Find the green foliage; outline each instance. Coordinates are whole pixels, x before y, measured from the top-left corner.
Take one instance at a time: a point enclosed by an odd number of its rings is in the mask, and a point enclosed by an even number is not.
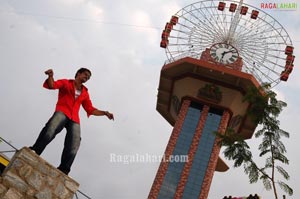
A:
[[[286,103],[276,99],[276,95],[273,91],[269,90],[269,85],[263,85],[260,89],[252,88],[246,93],[244,100],[250,104],[250,109],[248,113],[249,115],[256,124],[260,124],[261,129],[255,133],[255,138],[261,138],[262,141],[258,148],[260,152],[259,157],[265,158],[265,165],[259,168],[253,159],[249,145],[231,129],[227,129],[224,135],[217,132],[216,134],[220,139],[220,145],[225,146],[224,155],[227,159],[234,161],[234,167],[244,166],[244,172],[248,175],[250,183],[255,183],[261,179],[266,190],[273,190],[275,198],[277,199],[276,183],[285,192],[292,196],[293,192],[293,189],[283,182],[275,179],[275,172],[281,175],[285,180],[289,180],[290,176],[278,163],[283,164],[289,164],[289,160],[285,155],[286,149],[282,141],[282,137],[289,138],[289,133],[279,128],[280,122],[277,118],[283,109],[287,104]]]
[[[278,172],[279,173],[287,180],[289,180],[290,177],[288,173],[280,166],[276,166],[276,168]]]
[[[245,141],[237,141],[232,144],[227,146],[224,152],[225,158],[226,156],[229,160],[233,160],[234,162],[234,166],[237,167],[241,166],[244,161],[249,161],[252,157],[252,155],[249,149],[249,147]]]
[[[269,176],[264,175],[260,178],[263,182],[263,184],[266,190],[271,190],[272,189],[272,185],[271,180],[267,177]]]
[[[258,89],[255,87],[250,88],[247,92],[244,98],[244,101],[246,101],[251,104],[251,105],[250,109],[248,113],[252,118],[255,123],[262,124],[267,124],[270,126],[268,127],[278,128],[279,122],[278,120],[274,121],[278,116],[284,107],[288,106],[285,102],[277,100],[276,97],[276,93],[270,90],[269,89],[270,85],[266,84],[264,85]]]
[[[250,161],[245,161],[244,165],[244,169],[245,173],[249,176],[249,179],[250,183],[254,183],[258,181],[259,177],[259,172],[256,165],[253,161],[249,160]]]
[[[286,184],[287,183],[282,182],[278,182],[279,185],[282,190],[283,190],[290,195],[293,195],[293,189]]]

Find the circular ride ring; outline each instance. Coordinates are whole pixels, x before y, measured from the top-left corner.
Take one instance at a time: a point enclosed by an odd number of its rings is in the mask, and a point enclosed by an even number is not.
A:
[[[199,59],[202,53],[206,48],[210,48],[213,44],[220,43],[227,43],[232,45],[238,50],[239,54],[243,61],[242,71],[251,74],[261,83],[268,83],[273,87],[279,83],[286,68],[290,68],[289,74],[292,68],[292,62],[287,63],[287,58],[286,47],[288,46],[293,49],[291,40],[287,32],[278,21],[268,14],[257,8],[239,1],[227,1],[203,0],[189,5],[181,9],[174,15],[179,20],[173,25],[168,37],[168,44],[165,46],[168,62],[172,62],[185,57],[191,57]]]

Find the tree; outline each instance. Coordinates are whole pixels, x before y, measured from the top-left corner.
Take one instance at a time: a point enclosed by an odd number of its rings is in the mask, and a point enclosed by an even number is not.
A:
[[[277,190],[277,185],[285,192],[290,195],[292,195],[294,190],[281,180],[277,180],[277,172],[287,181],[290,177],[287,171],[280,165],[289,164],[289,161],[285,155],[286,149],[281,139],[284,137],[289,138],[289,133],[279,128],[280,122],[277,118],[283,109],[288,105],[284,102],[276,99],[276,93],[270,90],[268,85],[264,85],[258,89],[254,88],[249,89],[243,99],[251,104],[250,110],[248,113],[256,124],[260,125],[261,129],[254,133],[256,138],[262,138],[262,141],[259,146],[260,156],[265,158],[265,165],[261,167],[258,166],[254,160],[248,144],[231,129],[226,130],[225,134],[216,133],[219,138],[221,138],[220,144],[225,147],[224,154],[225,158],[234,161],[234,167],[244,166],[244,172],[248,175],[250,183],[256,183],[259,179],[262,180],[264,187],[268,190],[274,189],[273,190],[275,198],[278,199]]]

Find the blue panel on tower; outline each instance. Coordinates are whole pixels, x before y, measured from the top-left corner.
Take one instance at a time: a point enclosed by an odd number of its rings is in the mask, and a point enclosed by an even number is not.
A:
[[[222,112],[215,109],[211,109],[207,117],[205,124],[198,146],[195,156],[193,160],[192,167],[189,173],[189,176],[184,190],[182,199],[198,199],[200,194],[201,190],[202,183],[204,179],[206,171],[210,158],[216,136],[212,133],[217,131],[220,123],[221,119]]]
[[[180,133],[174,150],[172,156],[174,157],[178,157],[183,156],[181,155],[187,156],[193,139],[193,137],[197,127],[201,113],[202,106],[194,106],[193,105],[189,108],[187,113]],[[158,198],[159,199],[173,199],[175,194],[178,183],[180,179],[181,174],[184,167],[185,162],[179,161],[173,161],[175,162],[170,162],[159,193]]]

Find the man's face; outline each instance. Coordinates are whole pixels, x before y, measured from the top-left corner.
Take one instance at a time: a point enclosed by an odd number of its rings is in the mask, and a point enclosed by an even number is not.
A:
[[[78,77],[81,81],[83,83],[87,82],[90,78],[91,74],[87,71],[85,71],[83,72],[78,74],[77,79]]]

